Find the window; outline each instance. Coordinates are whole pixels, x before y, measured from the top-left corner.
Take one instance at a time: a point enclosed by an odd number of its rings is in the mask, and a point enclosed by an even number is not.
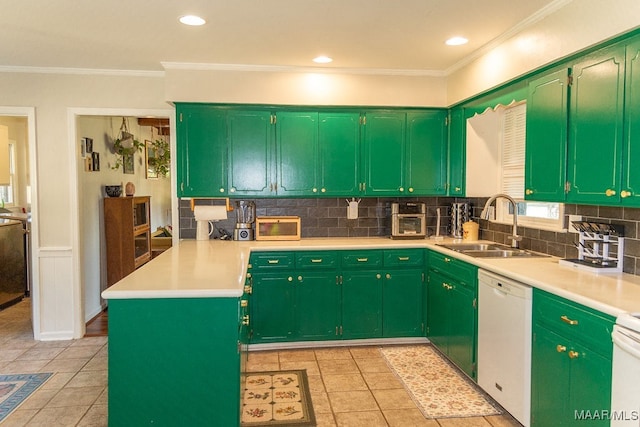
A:
[[[15,187],[15,172],[16,168],[15,161],[15,143],[9,142],[8,146],[9,154],[9,185],[0,185],[0,205],[4,204],[4,206],[13,206],[15,202],[15,197],[14,193]]]
[[[509,107],[505,110],[503,118],[501,147],[500,154],[501,176],[501,191],[511,196],[518,202],[518,225],[557,230],[563,229],[564,205],[560,203],[552,203],[529,201],[524,201],[525,144],[526,140],[526,103],[521,103]],[[496,218],[498,222],[512,223],[513,208],[505,199],[499,199],[496,203]]]

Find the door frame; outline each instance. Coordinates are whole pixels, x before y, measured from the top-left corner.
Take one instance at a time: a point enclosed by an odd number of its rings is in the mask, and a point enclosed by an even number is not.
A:
[[[170,122],[170,151],[176,153],[176,145],[175,138],[176,132],[175,109],[103,108],[67,108],[67,115],[68,132],[69,138],[68,143],[70,183],[71,233],[73,280],[73,299],[72,303],[74,323],[73,330],[74,338],[80,338],[84,336],[86,329],[84,298],[84,288],[81,280],[83,271],[83,267],[80,262],[80,223],[79,188],[80,172],[77,159],[78,153],[77,147],[78,135],[77,122],[80,117],[87,116],[146,117],[148,116],[168,118]],[[179,230],[178,205],[176,187],[176,158],[175,154],[171,158],[170,170],[171,190],[171,200],[172,226],[174,230]],[[172,245],[178,245],[178,235],[174,232]]]
[[[31,286],[30,293],[31,297],[32,325],[34,337],[38,337],[40,333],[40,312],[38,309],[40,300],[39,283],[39,274],[38,255],[40,246],[39,241],[39,223],[38,200],[37,163],[36,124],[35,107],[6,107],[0,106],[0,116],[13,117],[23,117],[27,119],[27,137],[29,153],[29,178],[31,205],[31,226],[30,235],[31,255],[29,261],[31,269]]]

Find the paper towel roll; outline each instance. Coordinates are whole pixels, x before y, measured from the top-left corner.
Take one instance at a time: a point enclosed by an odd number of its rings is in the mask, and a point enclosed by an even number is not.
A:
[[[218,206],[194,206],[194,214],[196,221],[200,221],[221,220],[227,219],[227,213],[226,208],[223,204]]]

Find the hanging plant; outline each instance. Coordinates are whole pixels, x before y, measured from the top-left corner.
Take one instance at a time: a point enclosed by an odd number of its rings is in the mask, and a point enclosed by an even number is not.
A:
[[[129,132],[126,118],[123,117],[122,125],[121,125],[118,138],[114,140],[113,150],[116,155],[116,161],[112,169],[117,169],[123,165],[125,157],[131,156],[137,152],[141,152],[144,144],[135,139],[134,135]]]
[[[149,166],[153,168],[159,177],[166,177],[170,170],[170,153],[168,141],[162,140],[155,140],[152,144],[153,148],[155,151],[155,156],[148,158],[148,162]]]

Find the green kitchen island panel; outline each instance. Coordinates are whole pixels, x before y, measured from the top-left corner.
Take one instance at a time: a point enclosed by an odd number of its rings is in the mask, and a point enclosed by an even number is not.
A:
[[[109,301],[108,392],[108,418],[110,426],[175,426],[179,425],[198,426],[239,426],[240,408],[240,353],[238,344],[239,334],[239,298],[160,298],[155,299],[114,299]]]

